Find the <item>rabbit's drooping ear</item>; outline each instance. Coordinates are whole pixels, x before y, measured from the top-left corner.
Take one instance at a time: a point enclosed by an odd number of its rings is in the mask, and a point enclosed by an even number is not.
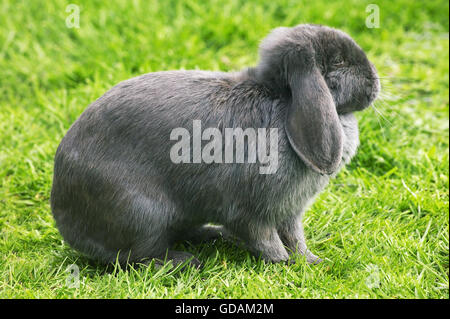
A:
[[[303,161],[310,167],[318,173],[331,175],[337,170],[341,161],[343,149],[343,133],[334,102],[330,92],[320,71],[315,65],[314,59],[310,50],[301,50],[301,52],[286,54],[284,58],[284,69],[286,73],[286,79],[291,91],[291,104],[288,109],[286,121],[286,131],[292,147]]]
[[[315,57],[315,51],[312,40],[314,36],[314,27],[304,25],[293,28],[280,27],[273,30],[262,42],[260,48],[260,61],[255,73],[258,80],[277,91],[290,93],[291,101],[287,114],[286,125],[286,130],[291,146],[303,161],[314,170],[322,174],[332,174],[337,170],[340,163],[343,150],[343,133],[333,99],[322,75],[316,64]]]

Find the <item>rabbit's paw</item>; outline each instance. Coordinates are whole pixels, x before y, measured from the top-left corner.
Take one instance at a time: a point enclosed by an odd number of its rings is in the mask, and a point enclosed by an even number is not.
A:
[[[323,262],[323,261],[324,260],[308,251],[307,256],[306,254],[307,262],[313,265],[316,265]]]
[[[310,264],[312,265],[316,265],[323,262],[323,259],[315,255],[308,250],[306,254],[302,253],[300,253],[301,255],[306,257],[306,261]],[[290,254],[290,256],[288,260],[285,262],[289,265],[297,264],[296,263],[297,261],[296,254]]]

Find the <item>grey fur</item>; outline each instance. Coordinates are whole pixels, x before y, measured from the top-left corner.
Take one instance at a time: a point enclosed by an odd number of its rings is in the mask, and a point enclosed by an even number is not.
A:
[[[198,71],[174,71],[150,73],[120,83],[90,105],[68,131],[56,151],[51,205],[57,226],[65,240],[74,248],[101,262],[113,262],[118,257],[121,263],[168,256],[176,262],[184,261],[193,255],[168,249],[177,241],[210,238],[222,233],[238,238],[254,253],[271,262],[288,261],[290,252],[299,252],[306,255],[308,261],[317,262],[318,258],[307,250],[301,219],[303,213],[316,195],[327,185],[329,178],[355,154],[358,144],[358,127],[352,112],[367,107],[375,98],[379,88],[376,72],[361,49],[343,32],[322,26],[300,25],[293,28],[277,28],[261,43],[260,62],[256,67],[233,73]],[[233,128],[279,128],[279,164],[276,174],[259,175],[258,164],[173,164],[169,156],[172,144],[169,138],[171,130],[178,127],[191,128],[193,120],[202,120],[202,127]],[[336,67],[331,63],[339,53],[347,65]],[[224,225],[220,227],[204,226],[209,223]]]

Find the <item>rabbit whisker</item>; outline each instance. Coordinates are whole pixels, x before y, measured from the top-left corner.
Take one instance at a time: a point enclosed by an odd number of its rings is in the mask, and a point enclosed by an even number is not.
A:
[[[371,105],[372,107],[375,111],[376,118],[379,125],[384,139],[386,140],[386,137],[384,133],[384,128],[380,120],[380,117],[378,115],[380,114],[377,110],[373,105]]]
[[[379,115],[380,115],[380,117],[391,125],[392,125],[392,122],[389,121],[377,107],[373,104],[371,105],[375,112]]]

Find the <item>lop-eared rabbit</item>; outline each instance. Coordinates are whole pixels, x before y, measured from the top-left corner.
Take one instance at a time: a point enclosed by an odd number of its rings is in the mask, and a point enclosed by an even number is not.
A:
[[[58,229],[67,243],[75,249],[100,262],[142,262],[167,258],[176,263],[188,261],[198,266],[199,262],[192,254],[170,249],[176,242],[189,240],[197,242],[225,234],[242,242],[253,254],[271,262],[290,261],[293,253],[303,254],[311,264],[322,261],[307,249],[302,223],[302,215],[317,194],[322,191],[332,177],[355,155],[359,142],[357,121],[352,113],[365,109],[374,101],[380,88],[377,72],[362,50],[347,34],[329,27],[313,25],[299,25],[291,28],[283,27],[274,29],[260,44],[260,62],[254,67],[233,73],[202,71],[172,71],[148,73],[119,83],[90,105],[69,129],[56,151],[51,201],[51,207]],[[172,130],[176,128],[192,129],[193,120],[201,120],[202,127],[217,128],[222,131],[226,128],[278,128],[278,168],[274,174],[261,174],[257,163],[174,163],[170,157]]]

